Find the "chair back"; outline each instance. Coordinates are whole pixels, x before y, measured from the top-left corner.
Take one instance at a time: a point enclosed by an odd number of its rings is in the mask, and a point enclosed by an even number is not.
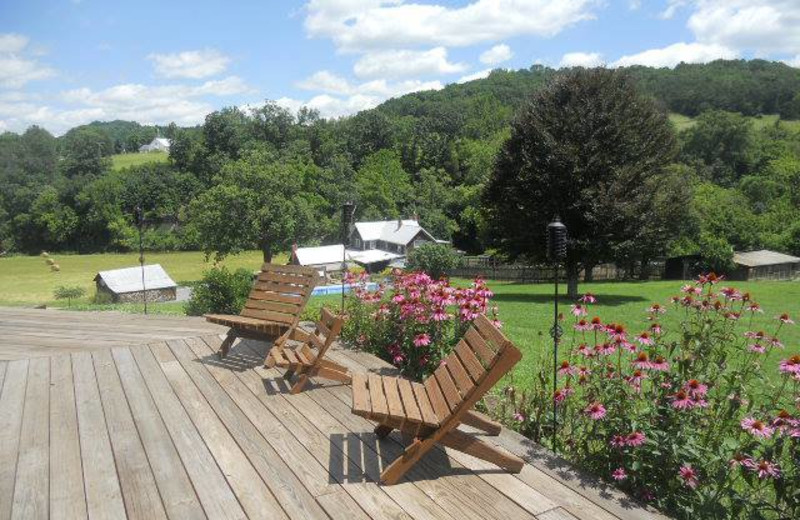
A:
[[[479,315],[451,353],[445,357],[441,365],[423,383],[439,420],[442,425],[448,420],[473,407],[521,358],[522,354],[486,316]]]
[[[284,266],[265,263],[255,282],[242,311],[241,316],[274,322],[287,327],[292,327],[296,325],[305,306],[319,280],[319,276],[316,268],[288,265]]]
[[[339,335],[343,326],[344,320],[343,316],[339,315],[335,315],[329,310],[323,307],[321,310],[320,320],[316,323],[315,330],[310,334],[308,343],[316,347],[317,349],[315,361],[323,359],[326,353],[329,348]],[[304,351],[309,355],[309,351]]]

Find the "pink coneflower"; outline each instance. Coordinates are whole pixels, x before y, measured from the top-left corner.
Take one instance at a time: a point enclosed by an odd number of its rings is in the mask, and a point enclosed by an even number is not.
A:
[[[763,310],[760,305],[756,302],[750,302],[745,308],[745,310],[750,312],[753,313],[763,313]]]
[[[626,446],[627,444],[626,437],[622,435],[613,435],[610,441],[609,442],[612,447],[618,448],[622,448]]]
[[[737,289],[730,287],[724,287],[720,291],[726,299],[733,301],[742,301],[742,295]]]
[[[612,472],[612,478],[616,481],[621,481],[626,480],[628,476],[624,468],[620,467],[621,468],[618,468]]]
[[[775,348],[784,348],[784,346],[777,337],[770,337],[768,341],[771,346]]]
[[[559,375],[574,375],[578,370],[573,366],[572,366],[568,360],[563,360],[560,365],[558,372]]]
[[[513,418],[518,422],[524,422],[526,418],[525,415],[519,412],[517,412],[513,414]]]
[[[625,378],[626,382],[632,386],[637,392],[641,390],[641,382],[646,376],[642,371],[637,369],[632,374],[632,375]]]
[[[747,331],[743,333],[745,338],[759,340],[766,338],[766,333],[763,331]]]
[[[662,329],[661,325],[657,323],[654,323],[650,325],[651,333],[657,335],[662,333]]]
[[[405,296],[402,294],[397,294],[393,296],[392,301],[397,304],[401,304],[405,302]]]
[[[592,357],[594,354],[590,348],[585,344],[580,344],[578,348],[577,347],[577,352],[585,357]]]
[[[654,344],[653,338],[651,336],[649,332],[645,331],[639,335],[636,339],[640,344],[649,346]]]
[[[782,360],[779,365],[779,371],[781,372],[793,374],[797,375],[800,374],[800,355],[795,355],[787,359]]]
[[[768,478],[780,478],[781,474],[779,466],[769,461],[765,460],[762,460],[756,464],[754,469],[757,473],[759,478],[763,479]]]
[[[658,303],[654,303],[656,304],[651,305],[648,310],[651,314],[661,314],[666,313],[666,309]]]
[[[683,292],[692,295],[701,295],[702,293],[702,288],[698,286],[694,285],[686,284],[681,288],[681,292]]]
[[[629,433],[625,440],[627,446],[637,447],[642,445],[646,441],[646,437],[643,432],[636,431]]]
[[[417,347],[422,347],[430,345],[431,341],[430,337],[427,333],[423,333],[416,336],[413,340],[413,344]]]
[[[703,396],[707,393],[708,387],[696,379],[691,379],[685,383],[683,388],[693,396]]]
[[[592,304],[596,303],[597,300],[594,294],[590,293],[586,293],[581,297],[580,296],[579,301],[586,304]]]
[[[669,364],[664,357],[659,355],[660,356],[656,356],[655,360],[650,363],[650,369],[658,371],[669,371]]]
[[[800,426],[800,420],[794,419],[788,411],[784,409],[781,409],[775,418],[771,423],[771,426],[784,434],[788,430],[795,427]]]
[[[624,326],[620,324],[612,324],[608,326],[608,333],[610,338],[615,341],[618,340],[624,340],[628,337]]]
[[[671,405],[675,408],[681,410],[690,409],[694,407],[694,402],[686,391],[682,390],[678,390],[676,393],[670,396],[672,400]]]
[[[577,374],[582,377],[588,377],[591,373],[591,372],[588,368],[584,366],[580,366],[577,370]]]
[[[396,365],[398,365],[402,364],[405,359],[403,355],[399,354],[394,356],[393,360]]]
[[[450,319],[450,315],[446,312],[444,308],[436,307],[431,315],[431,319],[438,322],[446,321]]]
[[[584,413],[588,415],[591,419],[596,420],[600,420],[604,418],[606,414],[606,409],[601,403],[597,402],[593,402],[584,409]]]
[[[595,353],[599,355],[607,356],[613,354],[617,349],[617,345],[609,343],[604,343],[595,346]]]
[[[796,323],[791,319],[787,313],[784,313],[776,317],[781,323],[785,324],[789,324],[792,325]]]
[[[596,330],[603,330],[604,326],[601,319],[600,318],[596,316],[592,318],[590,323],[591,323],[593,329]]]
[[[684,485],[694,490],[699,484],[698,473],[691,465],[685,464],[680,467],[679,472],[679,476],[683,481]]]
[[[741,313],[737,312],[730,311],[730,312],[725,313],[725,318],[730,320],[733,321],[738,321],[741,317]]]
[[[574,389],[569,386],[565,386],[564,388],[560,388],[556,390],[553,397],[555,402],[559,404],[565,400],[570,394],[574,393]]]
[[[571,314],[576,317],[585,316],[587,315],[587,311],[585,307],[581,304],[575,304],[571,306]]]
[[[694,396],[691,396],[692,404],[692,408],[704,408],[708,407],[708,402],[701,397],[696,395],[692,395]]]
[[[710,272],[707,274],[698,276],[697,284],[704,285],[709,284],[713,285],[722,281],[726,277],[722,276],[718,276],[715,272]]]
[[[641,369],[647,369],[651,368],[651,364],[649,356],[646,352],[639,352],[636,357],[632,364],[635,367]]]
[[[760,344],[756,343],[748,345],[748,350],[753,352],[762,353],[762,354],[766,352],[766,347]]]
[[[763,422],[752,418],[752,417],[742,419],[741,424],[742,429],[757,437],[770,438],[774,432],[774,429]]]
[[[574,325],[574,329],[577,331],[583,332],[592,330],[592,326],[585,319],[581,319]]]
[[[737,467],[743,467],[751,469],[755,468],[755,463],[752,459],[741,454],[737,452],[729,462],[729,466],[732,468]]]

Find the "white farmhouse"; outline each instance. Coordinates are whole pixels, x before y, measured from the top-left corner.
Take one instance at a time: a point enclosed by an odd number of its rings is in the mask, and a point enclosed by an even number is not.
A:
[[[171,144],[170,140],[166,138],[156,137],[148,144],[143,145],[139,147],[139,153],[156,152],[169,152]]]

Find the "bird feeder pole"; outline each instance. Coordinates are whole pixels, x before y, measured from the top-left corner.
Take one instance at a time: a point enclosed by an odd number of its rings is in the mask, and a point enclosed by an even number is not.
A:
[[[552,443],[553,450],[557,452],[557,404],[556,399],[558,367],[558,350],[560,338],[563,332],[559,322],[558,300],[559,296],[559,265],[566,258],[567,244],[567,228],[556,215],[554,219],[547,227],[547,251],[548,257],[552,263],[554,271],[554,319],[551,334],[553,341],[553,410]]]

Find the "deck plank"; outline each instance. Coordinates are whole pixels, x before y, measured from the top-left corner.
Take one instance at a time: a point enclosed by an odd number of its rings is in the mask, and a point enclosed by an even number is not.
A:
[[[224,389],[202,363],[198,362],[197,357],[184,340],[167,342],[173,353],[212,407],[246,455],[285,511],[292,518],[326,519],[328,516],[301,482],[254,425],[251,418],[257,421],[263,414],[263,407],[256,407],[249,416],[236,404],[243,402]],[[256,402],[242,403],[246,406],[261,403]],[[269,429],[274,423],[265,425]]]
[[[161,370],[149,347],[137,347],[131,351],[162,419],[172,439],[200,500],[205,513],[211,520],[241,520],[246,518],[244,511],[200,434],[194,426],[189,416]]]
[[[51,380],[50,393],[50,419],[49,423],[50,433],[50,518],[54,520],[62,519],[86,518],[87,514],[82,463],[73,378],[71,357],[62,355],[50,359]]]
[[[50,362],[46,357],[30,361],[19,447],[19,455],[11,518],[30,519],[47,519],[49,515],[49,406]]]
[[[106,519],[113,520],[126,517],[125,505],[123,500],[115,463],[96,380],[91,354],[83,352],[72,355],[72,365],[84,481],[88,515],[93,519]]]
[[[9,362],[7,367],[2,390],[0,394],[0,520],[8,520],[11,516],[19,450],[19,444],[27,383],[29,360],[19,360]]]
[[[140,373],[129,348],[115,348],[111,352],[138,431],[148,459],[167,514],[171,518],[177,518],[190,520],[207,518],[205,514],[174,444]]]
[[[275,498],[259,475],[249,462],[247,458],[186,372],[165,343],[151,345],[152,351],[173,389],[180,399],[195,426],[219,465],[249,518],[279,519],[287,517]]]

